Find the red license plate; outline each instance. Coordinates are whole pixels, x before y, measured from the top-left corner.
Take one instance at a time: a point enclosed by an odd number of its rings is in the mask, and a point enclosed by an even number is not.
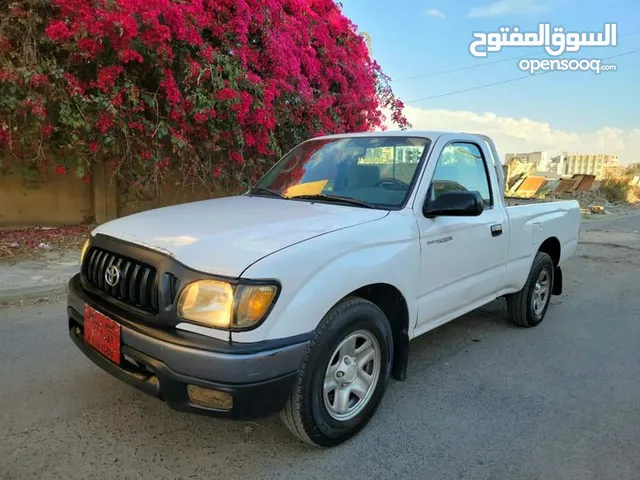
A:
[[[84,330],[83,335],[86,342],[103,355],[112,361],[117,364],[121,363],[120,334],[121,329],[118,323],[92,308],[88,304],[84,306]]]

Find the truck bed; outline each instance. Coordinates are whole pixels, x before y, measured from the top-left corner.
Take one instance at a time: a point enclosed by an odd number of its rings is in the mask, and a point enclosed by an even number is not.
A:
[[[552,199],[554,198],[549,199],[545,198],[541,199],[536,198],[530,199],[514,197],[505,197],[504,200],[505,206],[509,207],[510,206],[517,206],[534,204],[545,203],[551,203],[558,202],[567,200],[559,199]]]

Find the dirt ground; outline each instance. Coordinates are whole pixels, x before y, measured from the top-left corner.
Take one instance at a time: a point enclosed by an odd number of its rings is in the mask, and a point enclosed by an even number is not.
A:
[[[88,225],[73,225],[75,226],[55,227],[4,228],[0,228],[0,260],[36,260],[44,258],[46,254],[54,251],[59,252],[67,250],[74,250],[79,251],[94,226]]]

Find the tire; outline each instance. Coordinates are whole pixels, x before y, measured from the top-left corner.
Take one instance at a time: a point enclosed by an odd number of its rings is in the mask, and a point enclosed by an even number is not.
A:
[[[507,296],[507,307],[511,321],[518,326],[529,328],[534,327],[541,323],[547,311],[552,293],[553,287],[555,267],[550,256],[543,252],[538,252],[535,257],[528,277],[524,286],[519,292]],[[540,296],[546,288],[546,293],[542,299]]]
[[[393,355],[392,331],[386,316],[375,304],[358,297],[350,297],[335,305],[323,318],[310,342],[293,389],[280,415],[284,423],[294,435],[303,441],[314,446],[329,447],[337,445],[353,437],[370,421],[383,398],[390,375]],[[329,380],[325,391],[325,374]],[[368,380],[371,386],[366,387]]]

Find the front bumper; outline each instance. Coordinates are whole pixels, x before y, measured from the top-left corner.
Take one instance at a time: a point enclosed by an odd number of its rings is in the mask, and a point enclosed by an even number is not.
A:
[[[281,410],[292,389],[301,361],[307,347],[308,339],[303,337],[292,338],[287,341],[261,342],[257,344],[238,344],[168,328],[154,327],[127,320],[127,312],[105,302],[83,290],[79,274],[69,281],[67,305],[70,337],[79,349],[92,361],[107,372],[134,387],[164,401],[174,409],[230,418],[254,418],[266,416]],[[112,362],[88,345],[83,338],[83,312],[86,303],[120,324],[122,361],[120,366]],[[206,407],[192,403],[187,391],[187,384],[229,393],[233,400],[232,408],[227,410]]]

